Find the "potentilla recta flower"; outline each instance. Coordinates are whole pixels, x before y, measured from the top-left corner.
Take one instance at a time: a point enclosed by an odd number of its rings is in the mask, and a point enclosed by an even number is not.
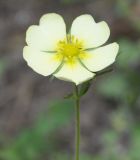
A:
[[[73,82],[77,85],[88,80],[93,78],[96,74],[94,73],[101,70],[110,65],[114,62],[119,49],[119,45],[115,42],[108,45],[102,46],[108,39],[110,34],[110,30],[106,22],[103,21],[98,23],[95,22],[92,16],[87,14],[77,17],[73,22],[69,33],[66,33],[66,26],[64,21],[62,17],[55,13],[50,13],[42,16],[40,20],[39,25],[33,25],[29,27],[26,34],[26,38],[27,46],[24,47],[23,52],[23,56],[26,61],[31,68],[38,73],[42,75],[47,76],[52,75],[59,79]]]

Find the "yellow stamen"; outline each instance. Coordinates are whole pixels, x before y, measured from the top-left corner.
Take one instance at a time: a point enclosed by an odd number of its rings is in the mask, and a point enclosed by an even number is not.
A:
[[[78,40],[78,39],[73,36],[67,35],[67,39],[62,40],[58,42],[57,47],[56,60],[62,60],[62,57],[66,64],[67,64],[71,66],[75,65],[78,59],[78,58],[82,59],[86,57],[87,55],[85,51],[84,52],[84,48],[83,41]]]

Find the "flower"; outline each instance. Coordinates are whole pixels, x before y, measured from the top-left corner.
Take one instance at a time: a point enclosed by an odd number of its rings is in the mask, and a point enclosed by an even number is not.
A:
[[[31,68],[38,73],[45,76],[53,75],[57,78],[64,80],[73,82],[77,85],[88,80],[93,78],[96,75],[95,72],[99,71],[110,65],[114,62],[119,49],[119,45],[115,42],[108,45],[102,46],[108,39],[110,34],[110,30],[106,22],[102,21],[103,22],[96,23],[91,15],[85,14],[78,17],[73,21],[69,34],[66,33],[66,26],[64,21],[62,17],[55,13],[49,13],[42,16],[40,20],[39,25],[33,25],[29,27],[26,34],[26,38],[27,46],[24,47],[23,52],[23,56],[26,61]]]

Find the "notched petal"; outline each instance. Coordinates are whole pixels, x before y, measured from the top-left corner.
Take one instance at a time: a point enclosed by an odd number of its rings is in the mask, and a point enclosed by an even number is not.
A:
[[[53,13],[49,13],[51,14],[47,14],[41,17],[40,21],[40,25],[39,26],[35,25],[32,25],[32,26],[28,28],[26,35],[26,41],[28,45],[41,51],[55,51],[58,41],[63,40],[66,36],[66,27],[65,23],[63,19],[60,15]]]
[[[86,49],[91,48],[99,47],[101,45],[105,43],[108,39],[110,35],[110,31],[109,27],[106,22],[102,21],[103,22],[96,23],[91,15],[83,15],[78,17],[73,21],[71,29],[71,34],[84,41],[85,47]]]

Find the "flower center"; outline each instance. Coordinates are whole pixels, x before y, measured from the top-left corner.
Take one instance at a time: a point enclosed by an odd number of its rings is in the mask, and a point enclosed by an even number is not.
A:
[[[78,55],[80,51],[80,49],[78,48],[79,47],[72,43],[66,43],[68,44],[64,44],[62,48],[62,53],[65,58],[70,58],[78,56]]]
[[[63,57],[64,62],[71,65],[75,65],[78,59],[84,58],[86,55],[85,50],[84,52],[83,42],[79,40],[73,36],[67,35],[67,39],[62,40],[58,42],[57,47],[57,51],[56,56],[58,57],[55,57],[59,60],[62,60]]]

